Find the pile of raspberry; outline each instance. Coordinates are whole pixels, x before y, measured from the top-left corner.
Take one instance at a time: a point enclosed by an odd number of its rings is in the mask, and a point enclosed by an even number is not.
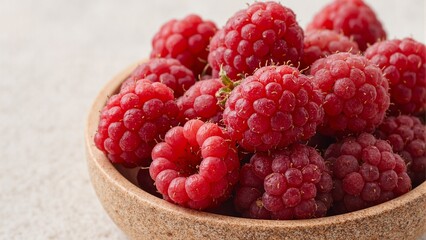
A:
[[[426,180],[426,127],[417,117],[406,115],[402,115],[395,117],[391,116],[384,120],[384,121],[376,131],[376,135],[380,138],[389,142],[395,152],[399,154],[404,159],[407,164],[407,172],[413,181],[413,184],[419,185]]]
[[[381,23],[372,8],[361,0],[334,0],[315,16],[305,33],[298,23],[296,13],[276,1],[256,2],[237,12],[220,29],[212,22],[192,13],[182,19],[173,19],[161,26],[152,40],[151,58],[141,64],[125,79],[116,93],[110,97],[101,111],[98,127],[93,142],[112,164],[139,170],[136,178],[141,189],[167,201],[187,208],[247,218],[287,220],[316,218],[350,212],[373,206],[398,197],[424,182],[426,178],[426,127],[424,122],[426,107],[426,45],[411,38],[387,40]]]
[[[411,181],[407,173],[407,168],[403,159],[397,154],[393,152],[392,148],[386,141],[377,139],[371,134],[363,133],[356,137],[346,137],[341,141],[328,147],[324,155],[325,159],[331,167],[333,175],[333,195],[334,205],[332,210],[336,213],[343,213],[358,210],[378,204],[394,198],[407,192],[411,189]]]

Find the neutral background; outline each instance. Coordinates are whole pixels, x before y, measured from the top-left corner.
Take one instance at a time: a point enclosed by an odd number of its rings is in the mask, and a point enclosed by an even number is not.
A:
[[[92,189],[86,167],[83,136],[85,120],[90,105],[99,90],[112,76],[128,65],[149,55],[151,38],[160,25],[171,18],[180,18],[190,13],[197,13],[221,26],[233,12],[245,7],[247,1],[213,0],[182,0],[178,1],[150,0],[115,1],[111,0],[79,0],[75,1],[57,0],[0,0],[0,197],[0,239],[126,239],[104,212]],[[384,24],[390,38],[411,36],[425,43],[425,0],[368,0],[369,4],[373,7]],[[281,0],[283,4],[294,9],[303,28],[319,8],[329,1],[325,0]]]

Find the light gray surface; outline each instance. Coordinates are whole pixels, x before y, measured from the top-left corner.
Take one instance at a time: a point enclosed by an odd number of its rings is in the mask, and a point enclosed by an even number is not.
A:
[[[190,13],[198,13],[222,26],[230,14],[243,7],[247,1],[199,0],[168,1],[164,0],[141,0],[123,1],[103,0],[86,1],[44,0],[40,1],[18,0],[0,0],[0,182],[0,239],[126,239],[104,212],[91,187],[86,167],[83,136],[84,124],[88,109],[98,91],[112,76],[131,63],[148,56],[151,38],[160,25],[171,18],[180,18]],[[377,12],[391,38],[411,36],[425,43],[425,0],[383,0],[370,2]],[[329,1],[291,0],[282,3],[293,8],[303,28],[320,6]]]

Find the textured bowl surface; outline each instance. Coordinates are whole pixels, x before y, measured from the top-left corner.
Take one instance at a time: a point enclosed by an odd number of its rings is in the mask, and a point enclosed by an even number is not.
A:
[[[99,199],[105,209],[114,222],[132,239],[329,239],[415,239],[426,231],[426,182],[404,195],[400,197],[374,207],[346,214],[318,219],[282,221],[274,220],[256,220],[225,216],[186,209],[172,204],[147,193],[136,186],[111,164],[101,151],[96,148],[93,141],[99,119],[99,113],[105,103],[107,98],[117,91],[121,83],[138,64],[134,64],[115,77],[101,90],[89,112],[85,135],[88,167],[93,185]]]

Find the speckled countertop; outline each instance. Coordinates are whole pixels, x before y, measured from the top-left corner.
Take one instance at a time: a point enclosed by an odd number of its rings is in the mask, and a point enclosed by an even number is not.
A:
[[[81,0],[70,1],[62,0],[0,0],[0,153],[1,159],[0,190],[0,239],[122,239],[126,238],[108,217],[100,205],[90,184],[85,159],[83,135],[85,118],[90,105],[100,88],[114,75],[128,65],[149,55],[151,38],[160,25],[171,18],[180,18],[189,13],[198,13],[222,26],[232,13],[245,6],[246,1],[207,0],[203,1],[191,0],[170,1],[162,0],[132,0],[128,1],[96,0],[89,1]],[[397,0],[368,0],[369,4],[376,10],[386,29],[390,38],[411,36],[425,43],[426,12],[424,0],[401,1]],[[303,28],[316,11],[329,0],[281,0],[295,11]]]

